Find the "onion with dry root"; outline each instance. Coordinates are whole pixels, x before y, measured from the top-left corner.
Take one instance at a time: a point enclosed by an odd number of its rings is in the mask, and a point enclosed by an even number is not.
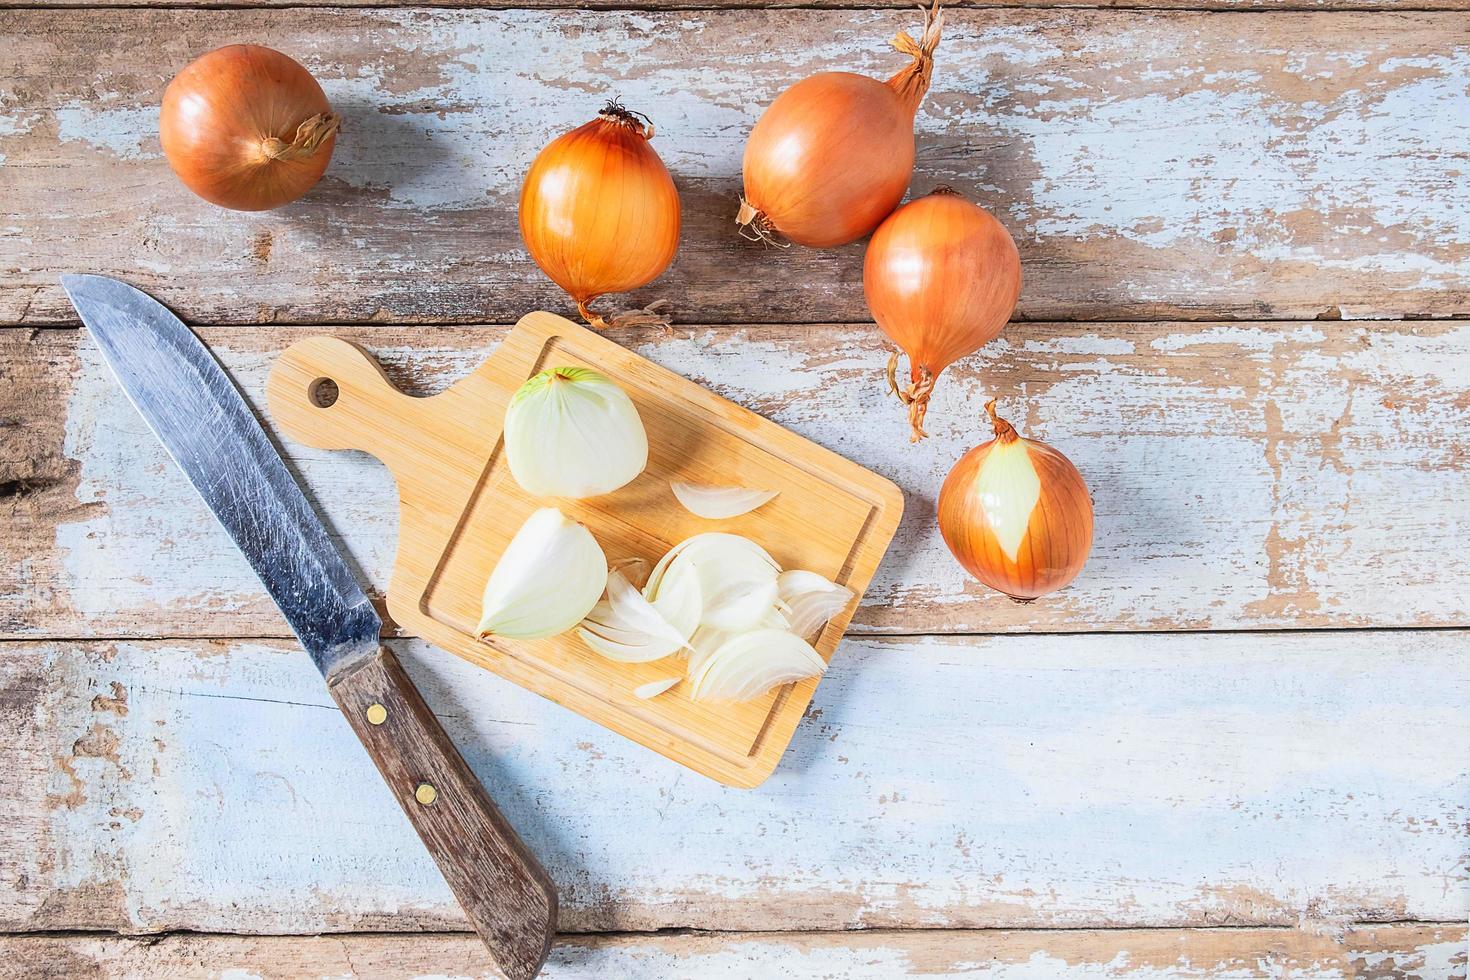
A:
[[[613,100],[591,121],[554,140],[537,155],[522,187],[519,209],[520,230],[530,255],[544,273],[571,296],[583,318],[595,328],[649,324],[667,325],[669,319],[656,311],[661,303],[604,317],[588,305],[602,294],[627,292],[648,284],[662,273],[675,257],[680,229],[680,204],[677,190],[663,162],[649,143],[655,132],[650,121]]]
[[[864,268],[864,287],[868,306],[878,324],[909,361],[909,383],[901,385],[897,379],[898,351],[890,359],[887,376],[891,389],[908,408],[912,442],[925,438],[924,421],[936,377],[953,362],[973,353],[1000,333],[1012,314],[1022,285],[1019,254],[1009,233],[995,218],[948,187],[941,187],[895,211],[879,228],[868,245]]]
[[[885,82],[851,72],[824,72],[806,78],[784,91],[760,117],[747,142],[743,157],[744,194],[736,221],[745,237],[775,243],[778,236],[811,247],[830,247],[855,241],[871,232],[898,204],[909,185],[915,157],[914,121],[917,108],[928,90],[943,19],[936,0],[918,41],[901,31],[893,41],[894,47],[914,60]]]
[[[180,71],[164,92],[160,118],[160,141],[171,168],[188,188],[208,202],[233,210],[258,211],[279,207],[300,197],[318,182],[328,164],[340,124],[319,84],[305,68],[284,54],[262,46],[239,44],[220,48],[203,55]]]
[[[961,565],[984,584],[1020,601],[1029,601],[1062,588],[1078,575],[1088,556],[1093,536],[1093,511],[1088,489],[1079,471],[1064,455],[1044,443],[1020,437],[1012,425],[997,415],[994,399],[986,405],[996,437],[968,452],[953,468],[941,488],[938,505],[938,523],[945,542]]]

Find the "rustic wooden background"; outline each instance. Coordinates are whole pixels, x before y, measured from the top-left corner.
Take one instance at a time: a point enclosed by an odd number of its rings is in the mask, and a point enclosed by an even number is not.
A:
[[[296,337],[325,330],[365,343],[411,391],[432,392],[473,367],[524,311],[569,308],[528,262],[516,232],[515,191],[536,149],[614,94],[651,114],[684,199],[686,234],[676,266],[636,300],[673,299],[677,330],[618,334],[618,341],[896,480],[908,494],[905,524],[778,774],[755,793],[721,788],[405,635],[392,641],[464,753],[561,884],[566,935],[546,971],[556,977],[1465,977],[1470,853],[1470,508],[1470,24],[1465,0],[1144,0],[1073,9],[1048,0],[1003,0],[953,8],[919,129],[917,192],[948,182],[993,208],[1018,239],[1027,280],[1015,324],[939,384],[928,443],[913,448],[879,378],[886,351],[860,296],[861,245],[826,252],[762,250],[733,234],[740,150],[759,109],[794,78],[831,66],[885,76],[902,61],[884,43],[918,14],[890,0],[757,4],[719,0],[607,0],[591,11],[553,0],[436,9],[350,1],[20,0],[0,18],[0,975],[480,975],[487,964],[443,884],[256,582],[109,378],[56,284],[62,271],[114,273],[152,291],[196,325],[258,405],[269,360]],[[172,176],[156,144],[156,108],[167,79],[199,52],[237,40],[274,45],[310,66],[347,122],[330,171],[310,197],[275,214],[231,216],[194,199]],[[952,564],[933,526],[935,492],[950,463],[982,437],[980,406],[992,394],[1027,432],[1062,447],[1090,479],[1098,513],[1094,557],[1072,589],[1024,607],[984,591]],[[284,447],[367,582],[384,587],[395,537],[391,482],[371,460]]]

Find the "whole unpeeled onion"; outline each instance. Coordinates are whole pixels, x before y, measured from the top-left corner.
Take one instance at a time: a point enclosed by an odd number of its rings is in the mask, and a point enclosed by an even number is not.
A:
[[[538,154],[523,184],[519,208],[520,229],[529,254],[546,275],[571,296],[583,317],[594,327],[668,322],[646,309],[604,317],[589,308],[589,302],[604,294],[630,291],[648,284],[668,267],[677,250],[680,227],[680,199],[669,172],[650,143],[655,131],[647,119],[611,100],[595,119],[555,139]]]
[[[174,78],[165,91],[160,118],[160,139],[170,166],[188,188],[210,203],[234,210],[257,211],[279,207],[304,195],[319,179],[329,163],[340,124],[318,83],[306,69],[284,54],[262,46],[241,44],[218,48],[193,61]]]
[[[891,388],[908,407],[913,442],[926,436],[923,425],[929,398],[938,375],[953,362],[972,353],[999,334],[1014,309],[1022,285],[1019,254],[1008,232],[994,217],[950,189],[943,186],[895,211],[878,229],[868,246],[864,268],[864,287],[868,306],[879,326],[909,358],[910,382],[901,387],[896,378],[897,352],[889,362],[888,378]]]
[[[960,564],[982,583],[1020,601],[1028,601],[1065,587],[1078,575],[1089,554],[1093,532],[1093,511],[1088,489],[1079,471],[1063,454],[1044,443],[1020,437],[1012,425],[997,415],[993,400],[986,405],[996,437],[966,453],[953,468],[941,488],[938,505],[938,523],[945,542]]]
[[[785,90],[760,117],[749,138],[743,157],[744,194],[736,221],[745,237],[774,241],[776,235],[805,246],[828,247],[852,242],[871,232],[898,204],[909,185],[915,157],[914,124],[916,110],[928,89],[943,22],[937,0],[928,14],[920,42],[901,31],[893,45],[914,60],[885,82],[851,72],[825,72],[808,77]]]

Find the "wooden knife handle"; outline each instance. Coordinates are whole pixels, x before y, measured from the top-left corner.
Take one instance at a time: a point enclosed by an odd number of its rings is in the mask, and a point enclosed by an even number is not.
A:
[[[455,748],[393,654],[382,647],[376,655],[341,669],[329,678],[328,688],[412,823],[498,966],[511,980],[529,980],[538,973],[549,952],[556,929],[557,899],[554,884],[501,814]]]

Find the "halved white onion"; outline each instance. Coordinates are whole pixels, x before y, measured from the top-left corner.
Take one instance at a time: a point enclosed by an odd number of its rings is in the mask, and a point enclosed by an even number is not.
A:
[[[674,495],[685,508],[697,516],[713,520],[733,518],[754,510],[776,497],[780,492],[739,487],[724,487],[700,485],[679,481],[671,481],[670,486]]]
[[[702,659],[697,673],[691,671],[691,697],[697,701],[729,700],[746,701],[764,694],[777,686],[819,675],[825,671],[826,663],[810,644],[789,632],[777,629],[758,629],[730,637],[710,655]]]

